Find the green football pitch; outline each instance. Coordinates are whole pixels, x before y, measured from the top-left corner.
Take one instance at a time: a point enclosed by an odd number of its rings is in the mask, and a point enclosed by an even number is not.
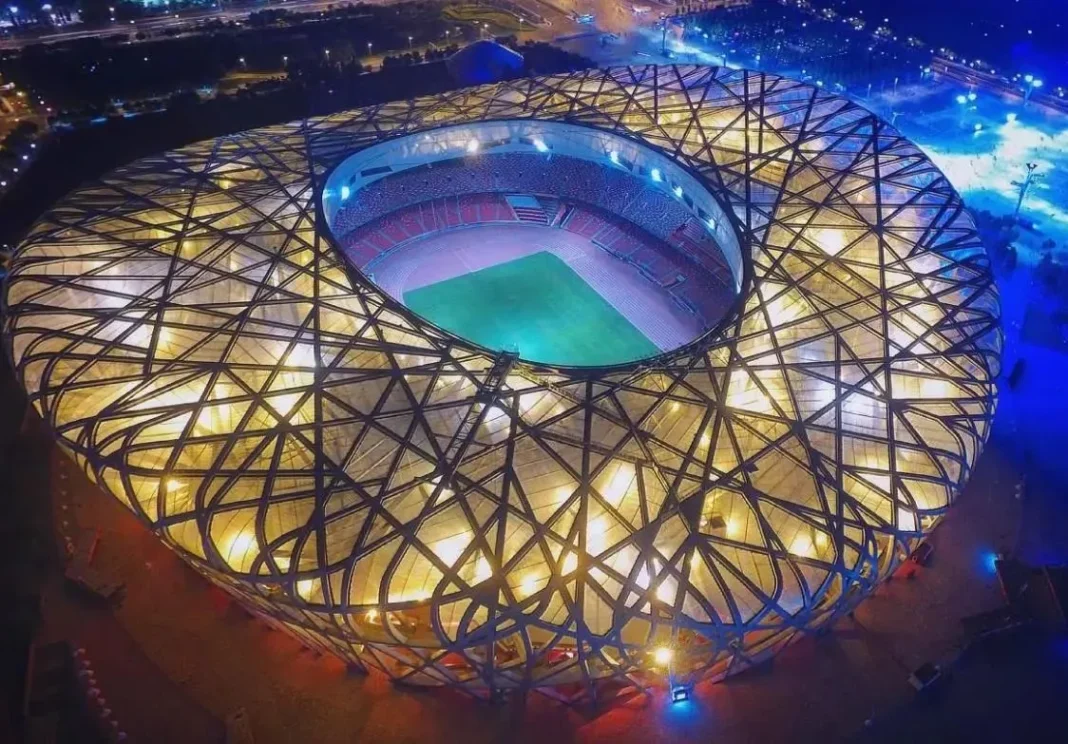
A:
[[[408,307],[434,323],[458,335],[495,350],[517,351],[522,358],[532,361],[565,365],[600,366],[632,361],[658,354],[658,348],[559,258],[547,252],[540,252],[404,293],[404,302]]]

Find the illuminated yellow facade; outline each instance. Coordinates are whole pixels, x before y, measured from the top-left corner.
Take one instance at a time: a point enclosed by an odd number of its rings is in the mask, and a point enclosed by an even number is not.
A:
[[[724,676],[746,667],[855,606],[931,528],[963,487],[990,431],[1000,350],[999,308],[986,254],[957,193],[923,154],[894,129],[854,104],[811,86],[749,71],[652,66],[592,71],[502,83],[246,132],[138,161],[74,192],[40,219],[15,254],[6,291],[5,344],[33,404],[84,471],[209,579],[306,643],[413,685],[454,685],[479,695],[530,687],[567,700],[658,679]],[[345,157],[384,138],[445,124],[534,117],[610,130],[672,157],[720,197],[749,257],[742,303],[726,325],[687,348],[650,362],[605,371],[508,364],[425,323],[346,266],[321,223],[319,196],[326,173]]]

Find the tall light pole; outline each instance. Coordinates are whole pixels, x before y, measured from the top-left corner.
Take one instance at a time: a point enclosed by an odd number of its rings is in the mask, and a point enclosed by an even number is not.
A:
[[[1017,219],[1025,197],[1030,187],[1036,179],[1041,178],[1043,174],[1036,174],[1037,163],[1026,163],[1027,175],[1023,181],[1012,181],[1013,185],[1019,186],[1019,194],[1018,199],[1014,213],[1014,220]]]
[[[1028,73],[1024,78],[1025,85],[1024,90],[1025,93],[1024,98],[1025,103],[1030,100],[1035,90],[1043,87],[1044,81]]]

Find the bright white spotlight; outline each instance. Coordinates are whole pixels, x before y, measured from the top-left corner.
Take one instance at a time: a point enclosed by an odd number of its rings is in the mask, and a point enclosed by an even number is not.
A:
[[[1007,114],[1006,119],[1008,123],[1013,123],[1017,121],[1017,114],[1012,112]]]
[[[652,168],[650,175],[654,182],[660,182],[662,179],[660,170],[656,168]]]
[[[974,126],[974,131],[976,132],[980,132],[983,128],[983,127],[982,123],[976,123]]]
[[[967,98],[965,95],[961,94],[961,95],[956,96],[956,101],[957,103],[962,105],[966,103],[967,102]]]
[[[535,138],[533,141],[533,145],[537,151],[542,153],[547,152],[549,148],[543,140],[539,138]]]
[[[707,220],[707,225],[709,229],[714,231],[717,227],[717,223],[715,219],[710,216]]]
[[[350,195],[351,191],[349,186],[343,185],[340,190],[341,200],[344,201],[348,199]]]
[[[675,186],[673,190],[673,194],[674,193],[676,197],[681,198],[683,194],[683,190],[682,190],[681,186]]]
[[[1039,79],[1035,79],[1032,84],[1034,88],[1039,88],[1043,87],[1044,83],[1043,80]]]
[[[609,153],[609,157],[613,164],[619,164],[619,155],[617,151],[614,150]]]
[[[969,92],[967,95],[967,99],[970,101],[975,101],[977,98],[977,94],[974,92]]]
[[[663,666],[669,665],[673,657],[673,649],[666,647],[660,647],[654,650],[654,660],[656,664]]]
[[[468,153],[476,153],[480,147],[480,142],[476,139],[472,138],[467,142],[466,149]]]
[[[1028,74],[1024,76],[1025,83],[1026,82],[1031,84],[1034,80],[1034,76],[1030,74]]]

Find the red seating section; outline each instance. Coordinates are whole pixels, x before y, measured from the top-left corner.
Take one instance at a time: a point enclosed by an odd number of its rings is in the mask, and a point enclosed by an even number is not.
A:
[[[680,226],[671,236],[669,243],[680,251],[666,251],[637,228],[622,222],[611,221],[605,216],[581,206],[572,206],[560,227],[587,238],[625,262],[632,264],[642,275],[669,291],[681,306],[710,320],[721,318],[732,295],[733,277],[717,245],[700,224],[693,220]]]
[[[404,208],[349,233],[342,238],[343,248],[350,259],[358,266],[363,266],[382,253],[418,237],[452,227],[497,222],[515,222],[517,218],[502,196],[495,194],[477,194],[444,197]]]

